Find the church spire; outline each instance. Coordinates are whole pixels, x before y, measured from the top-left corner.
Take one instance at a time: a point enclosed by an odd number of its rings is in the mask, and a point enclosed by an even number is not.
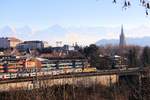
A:
[[[123,28],[123,24],[121,27],[121,28],[120,41],[119,45],[120,47],[124,47],[126,45],[124,32]]]
[[[121,34],[124,34],[123,27],[123,25],[121,25]]]

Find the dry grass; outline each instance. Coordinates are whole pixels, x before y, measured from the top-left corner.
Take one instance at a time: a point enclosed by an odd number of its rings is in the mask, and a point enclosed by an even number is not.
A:
[[[114,91],[114,86],[110,87],[106,87],[98,85],[94,85],[89,87],[81,86],[68,85],[66,84],[67,85],[62,85],[49,87],[45,88],[43,87],[39,89],[30,90],[26,90],[14,91],[4,92],[0,93],[0,100],[127,100],[125,99],[120,99],[125,97],[122,96],[124,95],[118,92],[121,92],[116,89],[116,91]]]
[[[70,84],[62,85],[55,85],[50,87],[47,85],[46,84],[42,87],[37,89],[29,90],[14,90],[7,92],[1,92],[0,95],[0,100],[140,100],[138,96],[142,94],[138,94],[139,88],[139,86],[134,84],[130,84],[126,82],[121,82],[123,83],[115,84],[111,84],[110,87],[102,86],[103,85],[94,84],[89,86],[83,85],[68,85]],[[150,94],[149,90],[150,86],[150,81],[148,81],[149,79],[143,81],[142,92],[143,100],[149,100]],[[128,82],[130,81],[129,79]],[[132,87],[134,88],[131,88]]]

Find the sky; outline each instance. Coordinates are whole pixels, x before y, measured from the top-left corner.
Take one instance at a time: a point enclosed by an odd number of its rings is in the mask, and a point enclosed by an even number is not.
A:
[[[18,27],[29,26],[35,30],[37,30],[49,27],[55,25],[59,25],[66,28],[71,27],[79,27],[77,28],[84,27],[118,27],[122,25],[123,24],[125,28],[132,28],[137,27],[143,25],[150,26],[150,16],[146,16],[145,13],[145,9],[139,5],[139,0],[132,0],[131,6],[127,10],[123,9],[122,8],[123,0],[118,0],[117,4],[113,4],[111,0],[0,0],[0,27],[3,27],[9,25],[9,26]]]
[[[123,2],[120,2],[124,0],[118,0],[118,2],[116,5],[112,4],[112,0],[0,0],[0,26],[9,25],[18,27],[28,25],[34,28],[42,28],[58,24],[64,27],[74,27],[101,26],[118,26],[122,24],[127,25],[125,26],[133,27],[137,25],[148,24],[149,24],[149,17],[146,17],[144,8],[140,7],[139,4],[138,0],[134,0],[132,6],[128,9],[123,11],[121,5],[122,7]]]

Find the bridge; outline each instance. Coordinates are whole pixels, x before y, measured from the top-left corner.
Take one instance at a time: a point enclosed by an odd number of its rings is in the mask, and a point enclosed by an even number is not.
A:
[[[146,70],[147,72],[150,68],[148,67],[144,67],[146,68],[129,68],[126,70],[120,70],[116,69],[108,70],[98,70],[97,72],[85,73],[76,73],[60,75],[53,76],[51,75],[48,76],[32,77],[16,79],[2,80],[0,82],[0,91],[8,91],[14,89],[30,89],[37,88],[43,85],[47,85],[49,86],[56,85],[69,84],[73,84],[77,85],[82,84],[87,85],[87,86],[91,84],[101,84],[107,86],[109,86],[111,80],[111,83],[117,83],[119,79],[120,76],[137,76],[142,75],[143,77],[147,77]]]

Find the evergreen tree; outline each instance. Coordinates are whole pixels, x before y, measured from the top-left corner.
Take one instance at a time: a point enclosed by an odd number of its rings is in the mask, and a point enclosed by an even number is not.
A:
[[[92,67],[94,67],[98,68],[100,65],[100,60],[99,53],[99,49],[95,44],[91,44],[88,48],[88,46],[84,48],[84,54],[88,59]]]
[[[88,59],[92,67],[96,67],[98,69],[109,69],[111,65],[110,60],[110,58],[108,57],[100,57],[100,54],[99,47],[95,46],[97,45],[92,44],[88,47],[85,47],[83,51],[84,51],[84,54]]]
[[[144,67],[148,66],[149,64],[150,66],[150,48],[146,46],[147,47],[144,47],[142,55],[142,62]]]
[[[138,63],[138,59],[137,55],[138,55],[136,48],[133,48],[129,50],[128,57],[128,63],[129,67],[137,67]]]

